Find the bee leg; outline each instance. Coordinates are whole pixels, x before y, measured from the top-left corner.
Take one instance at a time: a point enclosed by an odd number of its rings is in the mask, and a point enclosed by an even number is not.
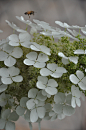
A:
[[[30,19],[30,15],[28,13],[28,15]]]

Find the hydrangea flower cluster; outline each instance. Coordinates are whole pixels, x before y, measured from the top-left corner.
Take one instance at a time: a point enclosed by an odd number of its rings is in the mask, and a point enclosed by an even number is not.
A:
[[[6,22],[15,32],[6,38],[0,41],[0,106],[1,110],[0,119],[0,129],[11,130],[15,130],[15,125],[14,121],[18,120],[19,116],[22,116],[29,124],[30,130],[32,130],[32,122],[38,122],[39,130],[41,129],[40,124],[43,118],[45,120],[50,120],[52,121],[56,119],[63,119],[67,116],[71,116],[75,112],[76,106],[81,107],[81,97],[84,101],[86,93],[86,35],[86,27],[80,27],[76,25],[71,26],[66,23],[63,23],[59,21],[55,21],[55,23],[63,28],[63,30],[51,26],[46,22],[33,19],[33,22],[26,20],[22,17],[17,16],[15,17],[26,25],[26,29],[21,29],[14,24],[6,20]],[[30,31],[27,31],[29,25],[30,27]],[[4,33],[1,29],[0,33]],[[77,33],[76,29],[79,30]]]

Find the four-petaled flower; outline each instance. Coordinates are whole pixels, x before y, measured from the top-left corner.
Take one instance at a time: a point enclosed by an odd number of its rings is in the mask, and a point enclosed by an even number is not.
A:
[[[39,101],[45,101],[47,97],[42,95],[42,91],[39,91],[35,88],[33,88],[29,90],[28,94],[28,98],[30,98],[26,103],[27,107],[29,110],[33,109],[35,105],[39,103]]]
[[[31,42],[30,43],[31,38],[30,34],[27,32],[23,32],[18,35],[20,36],[18,36],[15,34],[10,35],[9,38],[9,45],[14,46],[20,46],[21,45],[27,48],[30,48]]]
[[[58,54],[61,58],[62,56],[62,63],[64,64],[68,64],[69,62],[70,61],[74,63],[75,64],[79,63],[78,62],[78,57],[70,56],[72,57],[67,57],[61,52],[59,52]],[[69,60],[69,61],[68,62],[68,60]]]
[[[2,49],[3,48],[1,52],[0,50],[0,61],[4,61],[4,64],[9,67],[13,66],[16,62],[16,59],[14,58],[20,58],[23,54],[23,53],[22,49],[18,47],[14,47],[7,44],[3,45]]]
[[[72,116],[70,115],[74,114],[75,110],[71,105],[71,101],[72,95],[71,94],[67,95],[64,94],[66,93],[62,93],[61,92],[57,93],[54,97],[54,100],[56,104],[55,103],[53,108],[54,112],[60,115],[61,114],[63,114],[67,116]]]
[[[0,120],[0,129],[12,130],[10,129],[15,130],[15,123],[12,121],[17,121],[19,117],[15,111],[14,110],[12,113],[10,109],[6,109],[2,112],[2,116]]]
[[[67,73],[67,70],[63,67],[58,67],[58,65],[54,63],[49,63],[48,65],[47,63],[47,68],[43,68],[40,70],[40,74],[43,76],[47,76],[51,75],[52,77],[57,78],[61,77],[63,73]]]
[[[11,84],[14,82],[12,81],[17,82],[22,82],[23,78],[21,75],[18,75],[20,72],[19,68],[17,68],[13,66],[9,68],[1,68],[0,71],[1,80],[3,84]]]
[[[51,95],[55,95],[57,93],[57,89],[55,88],[59,85],[58,84],[54,79],[49,79],[48,81],[48,78],[43,76],[38,76],[38,82],[36,84],[37,88],[42,89],[44,89],[47,93]]]
[[[69,78],[72,83],[77,84],[79,85],[79,86],[82,90],[86,90],[86,76],[84,77],[84,73],[82,71],[79,70],[76,71],[76,75],[72,74],[70,76]],[[77,75],[77,76],[76,75]]]
[[[25,56],[29,59],[25,59],[24,62],[23,60],[24,64],[28,65],[32,65],[37,68],[41,68],[45,67],[46,64],[44,63],[49,60],[48,56],[42,53],[40,53],[37,57],[37,53],[35,52],[31,52],[29,53]]]
[[[47,97],[42,95],[42,91],[38,91],[37,89],[33,88],[34,89],[30,89],[28,93],[28,97],[30,98],[26,103],[27,108],[30,110],[31,110],[30,117],[30,121],[32,122],[36,122],[38,120],[38,116],[39,118],[43,118],[45,114],[44,102],[47,98]]]
[[[81,104],[80,98],[81,96],[81,92],[78,87],[75,87],[75,85],[72,85],[71,88],[72,97],[71,101],[71,105],[74,109],[76,107],[76,103],[80,108]]]
[[[51,55],[50,50],[51,49],[43,45],[40,45],[34,42],[31,46],[30,44],[30,47],[31,49],[36,51],[40,51],[48,55]]]

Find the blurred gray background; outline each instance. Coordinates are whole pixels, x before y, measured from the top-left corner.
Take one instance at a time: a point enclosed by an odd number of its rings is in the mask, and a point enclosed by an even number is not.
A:
[[[18,26],[23,29],[25,28],[25,24],[17,20],[15,16],[24,16],[24,17],[26,20],[30,18],[27,15],[25,15],[23,14],[27,11],[28,11],[32,10],[36,12],[34,16],[33,15],[30,17],[31,22],[33,19],[43,20],[41,21],[49,22],[51,26],[52,26],[56,27],[57,25],[55,23],[56,20],[63,22],[67,22],[68,24],[73,25],[85,26],[86,22],[86,0],[0,0],[0,29],[4,31],[2,32],[4,33],[0,34],[0,40],[7,37],[8,36],[12,33],[12,29],[6,24],[5,20],[10,20],[8,21],[13,22]],[[41,126],[42,126],[42,130],[86,130],[86,100],[84,103],[82,100],[82,106],[79,108],[77,107],[75,114],[70,117],[66,117],[66,118],[60,121],[61,120],[56,120],[52,122],[50,121],[42,121]],[[16,123],[16,130],[29,130],[29,126],[27,122],[21,117]],[[38,129],[36,123],[34,123],[33,126],[34,126],[34,130]]]

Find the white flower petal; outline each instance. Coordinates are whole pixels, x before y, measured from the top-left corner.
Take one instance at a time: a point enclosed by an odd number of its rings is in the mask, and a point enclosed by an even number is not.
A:
[[[71,104],[72,94],[68,94],[66,97],[66,104],[72,105]]]
[[[27,101],[26,104],[27,108],[29,109],[33,109],[34,105],[35,105],[34,100],[35,99],[31,99]]]
[[[79,108],[81,106],[81,102],[79,98],[76,98],[76,103]]]
[[[86,77],[85,77],[80,81],[83,82],[86,86]]]
[[[0,61],[4,61],[8,56],[8,54],[2,51],[0,51]]]
[[[86,85],[84,83],[80,82],[78,83],[79,87],[83,90],[86,90]]]
[[[33,88],[29,90],[28,95],[29,98],[35,98],[38,92],[38,89],[34,88]]]
[[[39,68],[44,68],[46,64],[42,62],[43,63],[37,62],[34,64],[34,67]]]
[[[57,73],[62,73],[60,74],[67,73],[67,70],[63,67],[57,67],[56,70]]]
[[[7,37],[6,39],[4,39],[0,40],[0,46],[4,45],[6,42],[7,44],[9,40],[8,39]]]
[[[53,79],[49,79],[48,82],[47,86],[56,87],[58,86],[58,83]]]
[[[43,107],[38,107],[37,109],[37,113],[39,118],[43,118],[45,115],[45,108]]]
[[[36,51],[40,51],[40,49],[33,45],[30,46],[31,49]]]
[[[51,121],[53,121],[57,119],[57,115],[53,115],[51,118]]]
[[[20,106],[19,105],[16,109],[16,113],[20,116],[24,115],[25,110],[26,109]]]
[[[12,111],[14,112],[11,112],[9,116],[9,120],[16,121],[17,121],[19,117],[17,113],[15,112],[17,111]]]
[[[54,113],[61,114],[63,110],[63,105],[61,104],[55,104],[53,108],[53,110],[56,112]]]
[[[47,76],[51,74],[52,74],[52,72],[46,68],[42,68],[40,71],[40,74],[43,76]]]
[[[21,43],[22,46],[27,48],[31,48],[30,47],[32,44],[32,42],[28,41],[23,41],[25,42]]]
[[[81,96],[79,88],[77,87],[75,92],[75,96],[78,98],[82,97]]]
[[[5,127],[5,122],[7,122],[3,119],[0,119],[0,129],[4,129]]]
[[[30,60],[36,60],[37,58],[37,53],[35,52],[31,52],[27,54],[26,57]]]
[[[32,61],[28,59],[26,59],[22,62],[24,62],[24,64],[29,65],[34,65],[35,61]]]
[[[48,78],[44,76],[38,76],[38,81],[40,81],[44,84],[47,84],[48,80]]]
[[[77,84],[79,81],[79,79],[73,74],[72,73],[69,77],[70,81],[75,84]]]
[[[12,46],[19,46],[19,42],[11,41],[9,41],[9,45]]]
[[[25,30],[21,29],[17,28],[19,29],[16,29],[17,32],[21,32],[22,33],[27,32]]]
[[[82,28],[81,30],[86,36],[86,26]]]
[[[42,53],[41,52],[38,56],[38,57],[37,61],[41,62],[45,62],[49,60],[48,56]]]
[[[14,76],[19,74],[20,72],[19,68],[17,68],[13,66],[9,68],[8,67],[8,71],[10,75],[10,76]]]
[[[73,56],[69,57],[69,60],[75,64],[79,63],[78,62],[78,57],[71,57]]]
[[[28,98],[26,97],[22,97],[20,100],[20,106],[25,107],[26,107],[26,103],[28,100]]]
[[[40,81],[39,80],[36,84],[37,88],[41,89],[45,89],[46,86]]]
[[[9,67],[11,67],[16,63],[16,59],[12,58],[14,57],[9,56],[5,61],[4,59],[4,64]]]
[[[75,102],[76,98],[74,97],[72,97],[71,101],[71,105],[74,109],[76,107],[76,103]]]
[[[19,28],[20,27],[17,27],[12,21],[12,25],[8,20],[5,20],[7,24],[15,30]]]
[[[75,97],[80,98],[81,96],[79,88],[74,86],[73,84],[71,90],[72,91],[72,95]]]
[[[12,56],[16,58],[20,58],[23,54],[23,52],[21,48],[17,47],[15,48],[14,48],[11,54]]]
[[[41,107],[45,105],[45,102],[44,101],[40,101],[40,99],[37,105],[36,103],[36,108],[39,107]]]
[[[78,35],[75,31],[74,29],[73,31],[67,28],[67,29],[73,36],[77,36]]]
[[[30,25],[32,22],[29,20],[25,20],[23,16],[18,17],[20,16],[16,16],[17,19],[28,25]]]
[[[9,40],[15,42],[19,42],[19,39],[17,35],[15,34],[13,34],[9,36]]]
[[[23,81],[23,77],[20,75],[18,76],[12,77],[12,80],[15,82],[22,82]]]
[[[67,106],[67,105],[63,107],[63,113],[67,116],[71,116],[73,113],[74,115],[75,109],[70,106]]]
[[[9,109],[5,109],[2,113],[2,118],[6,120],[6,118],[7,120],[9,116],[11,112],[11,110]]]
[[[46,120],[50,120],[51,118],[48,113],[47,111],[45,114],[45,117],[42,119]]]
[[[34,35],[32,34],[37,33],[37,29],[33,27],[32,26],[30,30],[30,34]]]
[[[54,97],[54,101],[58,104],[59,103],[63,103],[64,102],[66,97],[64,93],[58,92],[60,93],[57,93]]]
[[[28,122],[30,122],[30,111],[28,109],[24,115],[24,119]]]
[[[46,90],[42,90],[42,95],[45,96],[48,94],[44,91]]]
[[[9,54],[13,51],[14,47],[9,45],[10,44],[4,44],[3,46],[3,50],[8,53],[9,53]]]
[[[58,64],[53,63],[49,63],[48,65],[47,63],[47,68],[50,70],[55,71],[58,66],[56,65]]]
[[[74,51],[74,54],[84,54],[84,50],[80,49],[78,49]]]
[[[6,68],[0,68],[0,76],[4,77],[8,77],[9,75],[8,69]]]
[[[20,42],[29,41],[30,41],[31,37],[29,33],[27,32],[23,32],[19,34],[19,36]]]
[[[45,101],[47,98],[47,96],[43,96],[42,93],[42,91],[39,91],[36,98],[39,99],[36,101],[40,100],[41,101]],[[37,103],[38,105],[38,102]]]
[[[84,92],[83,94],[81,90],[81,98],[84,102],[85,101],[85,97]]]
[[[60,120],[65,118],[65,116],[62,112],[62,114],[58,114],[58,119],[60,119]]]
[[[69,63],[68,59],[62,58],[62,62],[64,65],[69,64]]]
[[[55,21],[55,23],[62,27],[64,27],[62,22],[58,21]]]
[[[51,49],[43,45],[40,45],[40,47],[41,51],[48,55],[51,55],[50,50]]]
[[[78,70],[76,72],[77,77],[81,80],[84,76],[84,73],[82,71]]]
[[[36,109],[33,109],[30,114],[30,121],[32,122],[36,122],[38,119],[38,115],[36,111]]]
[[[77,29],[81,29],[84,28],[76,25],[72,25],[73,28]]]
[[[57,89],[52,87],[46,87],[45,90],[48,94],[53,95],[55,95],[57,93]]]
[[[56,72],[49,75],[53,76],[51,77],[58,78],[62,76],[62,73],[58,73]]]
[[[56,113],[54,111],[50,111],[49,114],[49,116],[52,116]]]
[[[47,113],[48,111],[50,115],[50,111],[52,110],[52,107],[50,103],[46,103],[48,104],[44,104],[46,105],[44,106],[46,110]],[[53,111],[53,113],[54,113],[54,112]]]
[[[13,82],[11,79],[11,78],[2,77],[1,80],[3,84],[12,84]]]
[[[6,90],[7,89],[7,85],[2,84],[1,86],[0,84],[0,93]]]
[[[5,129],[8,130],[15,130],[15,123],[10,121],[7,121],[6,124]]]
[[[59,56],[64,58],[67,59],[69,58],[67,57],[61,52],[58,53]]]
[[[2,100],[5,99],[6,99],[6,97],[5,93],[2,93],[0,96],[0,106],[2,107],[6,105],[7,104],[7,100]],[[2,117],[5,119],[7,118]],[[2,114],[3,114],[3,113],[2,112]],[[8,112],[8,114],[9,114],[9,113]]]

